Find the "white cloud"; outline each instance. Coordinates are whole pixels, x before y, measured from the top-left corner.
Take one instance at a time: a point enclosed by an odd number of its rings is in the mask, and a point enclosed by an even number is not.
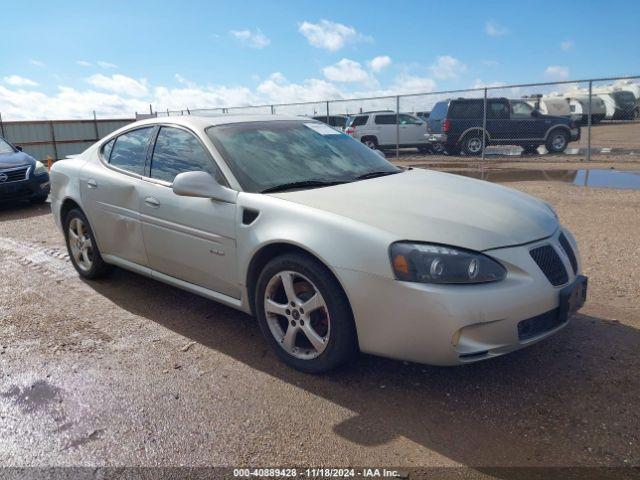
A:
[[[102,68],[109,69],[117,68],[117,65],[109,62],[103,61],[98,61],[97,64],[99,66]]]
[[[379,72],[390,65],[392,62],[389,56],[383,55],[385,56],[377,56],[372,59],[369,63],[371,70],[375,72]]]
[[[552,80],[565,80],[569,78],[569,68],[565,66],[552,65],[545,69],[545,76]]]
[[[448,55],[438,56],[435,63],[430,66],[429,69],[430,73],[435,77],[442,80],[457,78],[466,71],[467,67],[460,60]]]
[[[92,66],[92,63],[85,60],[76,60],[76,64],[84,67],[88,67]]]
[[[499,81],[489,82],[484,82],[480,79],[476,79],[474,83],[471,88],[485,88],[498,87],[502,87],[506,85],[506,83],[504,82]]]
[[[506,27],[499,24],[493,21],[487,21],[485,24],[485,33],[490,36],[497,37],[506,35],[510,32]]]
[[[353,27],[323,19],[316,24],[305,21],[299,24],[299,31],[308,41],[310,45],[331,51],[336,51],[340,49],[347,43],[354,43],[360,41],[371,41],[372,38],[361,34]]]
[[[390,90],[394,93],[398,94],[407,93],[427,93],[435,90],[436,86],[436,82],[432,78],[406,74],[400,74],[395,79]]]
[[[566,41],[562,41],[560,44],[561,49],[566,52],[569,51],[573,50],[575,44],[573,40],[564,40]]]
[[[265,97],[266,101],[277,103],[320,101],[324,99],[329,99],[342,98],[343,94],[336,86],[326,81],[319,79],[310,79],[304,80],[302,84],[297,84],[289,82],[283,74],[279,72],[275,72],[264,81],[257,86],[257,93]]]
[[[11,75],[3,78],[4,82],[11,86],[20,87],[33,87],[38,86],[38,83],[28,78],[23,77],[16,75]]]
[[[250,30],[247,29],[243,30],[231,30],[229,33],[238,40],[242,43],[252,48],[261,49],[267,47],[270,43],[270,39],[263,34],[259,29],[254,32]]]
[[[360,63],[343,57],[340,61],[333,65],[323,68],[323,73],[326,79],[330,81],[337,82],[353,83],[360,82],[369,82],[373,80],[369,73],[365,70]]]
[[[45,65],[42,61],[35,59],[29,59],[29,63],[34,66],[40,67],[44,67]]]
[[[95,74],[88,78],[87,82],[96,87],[119,94],[135,97],[140,97],[145,96],[148,92],[147,83],[145,79],[141,79],[137,80],[127,76],[119,74],[115,74],[111,76],[106,76],[102,74]]]

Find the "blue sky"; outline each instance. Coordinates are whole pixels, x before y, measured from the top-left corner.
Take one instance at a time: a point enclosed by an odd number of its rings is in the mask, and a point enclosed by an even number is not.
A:
[[[0,52],[0,111],[4,118],[56,118],[88,116],[94,108],[101,115],[129,115],[151,103],[157,109],[300,101],[359,95],[403,93],[463,88],[486,85],[640,74],[640,1],[512,1],[508,2],[346,1],[196,1],[174,2],[152,1],[68,2],[0,2],[4,19]]]

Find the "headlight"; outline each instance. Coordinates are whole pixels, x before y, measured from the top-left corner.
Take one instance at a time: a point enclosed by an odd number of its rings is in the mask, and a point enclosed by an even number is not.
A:
[[[483,254],[451,247],[427,244],[398,242],[391,245],[390,251],[392,267],[397,280],[414,282],[448,284],[472,284],[499,281],[506,277],[506,269],[496,261]]]
[[[48,171],[46,167],[42,162],[38,161],[36,161],[35,168],[33,174],[36,176],[44,174]]]

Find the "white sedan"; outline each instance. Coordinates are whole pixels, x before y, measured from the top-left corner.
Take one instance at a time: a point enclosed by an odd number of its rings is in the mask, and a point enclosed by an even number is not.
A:
[[[188,116],[146,120],[128,125],[106,137],[75,158],[57,162],[51,170],[52,206],[55,219],[64,234],[73,264],[81,276],[90,279],[106,275],[113,265],[145,275],[255,315],[268,342],[284,362],[306,372],[327,371],[352,358],[359,351],[403,360],[442,365],[455,365],[490,358],[530,345],[558,331],[585,301],[587,280],[583,275],[575,240],[548,204],[512,189],[455,175],[425,170],[401,170],[358,141],[319,122],[294,116],[228,116],[202,118]]]

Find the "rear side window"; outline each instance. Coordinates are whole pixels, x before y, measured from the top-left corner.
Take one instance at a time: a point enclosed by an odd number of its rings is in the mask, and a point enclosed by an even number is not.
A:
[[[475,119],[482,118],[483,108],[483,102],[479,101],[463,101],[459,102],[452,102],[449,113],[449,118],[460,119]]]
[[[376,115],[375,118],[375,124],[380,125],[395,125],[396,123],[396,115],[394,114],[386,114],[384,115]]]
[[[193,134],[181,129],[169,127],[162,127],[157,137],[151,161],[151,177],[171,183],[179,173],[194,171],[204,171],[210,174],[220,183],[225,183],[221,173],[210,156],[199,141]]]
[[[448,106],[448,102],[443,101],[435,104],[430,114],[429,115],[429,119],[437,120],[445,118],[447,112]]]
[[[350,125],[351,126],[353,127],[365,125],[367,122],[369,117],[366,115],[364,116],[360,116],[354,117]]]
[[[111,152],[114,144],[115,143],[115,139],[113,139],[108,142],[102,147],[102,154],[105,160],[109,162]]]
[[[109,163],[114,166],[135,174],[144,175],[145,162],[146,152],[150,136],[154,127],[145,127],[125,133],[116,138],[115,143],[112,148],[109,159]]]

